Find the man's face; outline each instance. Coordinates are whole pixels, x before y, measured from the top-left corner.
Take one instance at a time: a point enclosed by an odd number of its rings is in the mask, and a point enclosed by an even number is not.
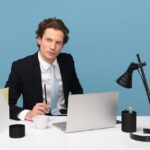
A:
[[[40,54],[43,59],[47,62],[49,63],[53,63],[53,62],[60,52],[63,47],[64,33],[62,31],[51,28],[47,28],[44,33],[42,38],[38,38],[37,41],[40,46]]]

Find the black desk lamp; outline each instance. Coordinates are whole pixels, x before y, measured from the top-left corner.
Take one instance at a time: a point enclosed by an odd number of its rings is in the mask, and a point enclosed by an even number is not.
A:
[[[123,75],[120,76],[116,81],[119,85],[124,87],[127,88],[132,88],[132,75],[134,70],[138,70],[139,73],[143,83],[148,99],[150,105],[150,92],[147,82],[144,71],[143,66],[146,66],[146,63],[145,62],[141,62],[141,60],[139,54],[137,54],[137,57],[138,63],[136,63],[132,62],[129,66],[128,68]],[[131,133],[130,132],[130,137],[135,140],[144,141],[150,141],[150,136],[142,136]],[[143,129],[143,132],[146,133],[150,133],[150,129]]]

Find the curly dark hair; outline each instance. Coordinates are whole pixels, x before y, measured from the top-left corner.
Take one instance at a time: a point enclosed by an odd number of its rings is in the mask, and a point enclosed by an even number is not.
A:
[[[55,29],[60,30],[64,33],[64,37],[63,44],[66,44],[68,42],[69,38],[68,33],[69,35],[69,30],[62,20],[61,19],[57,19],[56,17],[52,18],[49,18],[45,19],[39,23],[38,27],[36,31],[36,38],[42,38],[45,30],[48,28],[51,28]],[[39,48],[39,45],[38,46]]]

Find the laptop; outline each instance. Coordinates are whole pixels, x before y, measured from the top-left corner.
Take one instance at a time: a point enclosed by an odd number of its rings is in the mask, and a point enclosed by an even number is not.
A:
[[[119,93],[117,92],[105,92],[103,93],[91,93],[81,94],[69,95],[68,104],[67,120],[68,121],[64,122],[53,123],[53,125],[68,133],[71,132],[83,131],[90,130],[98,129],[115,127],[116,123],[117,109],[118,105]]]
[[[8,88],[1,88],[0,91],[0,123],[1,121],[0,126],[0,133],[4,131],[5,130],[7,130],[9,123],[9,113],[8,98]]]

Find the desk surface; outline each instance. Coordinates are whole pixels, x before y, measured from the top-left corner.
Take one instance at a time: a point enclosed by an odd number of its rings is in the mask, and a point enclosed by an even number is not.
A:
[[[150,148],[150,142],[142,142],[133,140],[129,138],[129,134],[121,131],[121,125],[117,124],[115,128],[100,129],[96,130],[79,132],[73,133],[65,133],[59,129],[53,126],[52,123],[66,120],[66,118],[64,117],[51,117],[51,120],[49,124],[49,128],[40,130],[39,129],[35,129],[32,122],[24,121],[16,121],[10,120],[10,124],[16,124],[20,123],[25,124],[26,128],[26,136],[22,138],[17,139],[9,138],[9,131],[8,129],[0,133],[0,146],[5,150],[43,150],[96,150],[132,150],[149,150]],[[137,134],[143,135],[142,133],[142,129],[146,127],[150,129],[150,117],[143,117],[139,116],[141,117],[137,117]]]

